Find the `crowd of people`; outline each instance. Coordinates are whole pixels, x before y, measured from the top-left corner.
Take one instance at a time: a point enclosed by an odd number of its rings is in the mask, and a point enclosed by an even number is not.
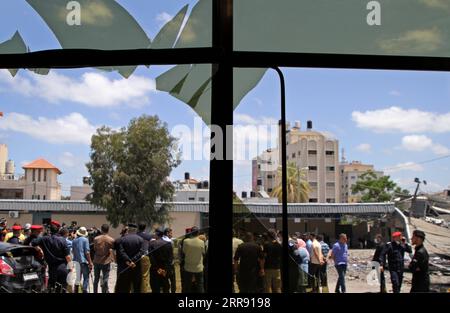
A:
[[[74,222],[69,226],[53,220],[47,225],[15,225],[8,229],[6,219],[0,219],[0,241],[16,244],[30,245],[36,248],[38,257],[43,267],[42,277],[46,277],[45,270],[48,274],[48,282],[44,284],[48,292],[89,292],[90,280],[93,271],[93,293],[99,292],[98,286],[100,282],[101,293],[109,293],[109,282],[112,262],[117,264],[117,274],[114,293],[148,293],[174,293],[178,291],[185,293],[205,293],[207,284],[208,244],[207,234],[194,227],[186,229],[186,233],[175,245],[171,228],[158,228],[151,233],[147,231],[147,223],[129,224],[123,228],[119,238],[114,239],[109,234],[109,224],[103,224],[100,229],[80,227]],[[346,234],[340,234],[337,241],[331,246],[325,242],[323,234],[307,233],[297,233],[289,235],[289,292],[307,293],[329,293],[327,273],[329,265],[333,264],[338,276],[334,292],[339,293],[346,293],[346,275],[349,257],[349,252]],[[282,293],[282,233],[273,229],[265,233],[259,234],[248,232],[241,234],[234,233],[232,241],[233,251],[234,291],[242,293]],[[389,271],[393,293],[400,292],[403,279],[405,253],[412,253],[412,249],[400,232],[393,232],[391,241],[385,243],[381,235],[377,235],[374,240],[376,246],[372,262],[378,265],[380,292],[386,293],[385,270]],[[409,265],[413,275],[411,292],[428,292],[430,287],[428,268],[428,254],[423,245],[425,234],[419,230],[415,230],[411,239],[415,252]],[[179,272],[181,283],[181,290],[177,290],[177,277],[174,252],[176,247],[178,251]]]
[[[79,227],[74,223],[68,226],[52,219],[48,225],[27,225],[23,227],[17,223],[8,228],[6,219],[1,219],[0,224],[0,241],[15,244],[29,245],[35,247],[37,251],[37,256],[43,266],[42,278],[45,291],[52,293],[72,292],[77,293],[89,293],[90,280],[93,272],[93,293],[99,292],[98,286],[100,282],[101,293],[109,293],[109,282],[112,262],[117,264],[117,274],[114,292],[118,293],[177,292],[176,277],[174,259],[174,245],[171,228],[158,228],[152,233],[146,232],[147,226],[144,222],[137,224],[131,223],[122,229],[120,237],[115,239],[109,235],[109,224],[103,224],[100,229],[93,228]],[[207,235],[203,233],[196,227],[186,229],[186,234],[180,241],[178,245],[182,292],[204,292],[206,283],[207,239]],[[49,277],[46,281],[46,271]]]

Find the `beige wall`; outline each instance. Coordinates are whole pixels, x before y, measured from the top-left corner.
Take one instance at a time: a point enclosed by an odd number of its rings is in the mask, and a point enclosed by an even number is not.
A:
[[[1,211],[0,214],[0,218],[5,218],[7,221],[8,222],[8,226],[12,226],[14,223],[18,223],[22,225],[22,226],[26,224],[27,223],[32,223],[33,215],[30,213],[21,213],[19,214],[19,218],[15,219],[14,218],[10,218],[8,214],[8,211]]]

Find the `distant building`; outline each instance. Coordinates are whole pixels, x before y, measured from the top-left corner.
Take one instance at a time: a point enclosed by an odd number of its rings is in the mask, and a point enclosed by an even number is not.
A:
[[[199,181],[190,177],[190,173],[186,172],[184,180],[178,180],[173,183],[175,187],[175,193],[173,198],[173,202],[209,202],[209,185],[208,181]]]
[[[369,171],[373,171],[378,178],[384,176],[384,173],[381,171],[375,171],[374,166],[369,164],[364,164],[359,161],[353,161],[349,163],[343,158],[339,166],[340,176],[341,198],[342,203],[355,203],[360,202],[362,197],[361,193],[353,194],[352,192],[352,188],[357,182],[360,179],[361,175]]]
[[[71,186],[70,191],[70,200],[75,200],[73,201],[80,200],[86,200],[86,197],[91,194],[93,190],[89,184],[89,178],[87,177],[83,177],[83,185],[81,186]]]
[[[312,122],[308,121],[306,131],[302,131],[299,121],[291,129],[287,123],[286,141],[287,145],[287,162],[292,162],[296,165],[299,171],[305,171],[307,180],[312,190],[309,195],[309,202],[314,203],[335,203],[341,201],[339,173],[339,160],[338,156],[339,146],[338,140],[331,138],[325,134],[312,129]],[[253,191],[259,191],[262,189],[270,194],[278,184],[280,180],[277,169],[281,164],[281,152],[279,148],[278,149],[269,149],[253,160],[252,169],[252,185]],[[280,126],[278,143],[278,147],[281,147],[281,128]]]
[[[15,173],[14,162],[10,160],[4,161],[8,159],[8,151],[6,145],[0,145],[0,168],[4,169],[0,177],[0,199],[24,199],[47,200],[61,200],[61,186],[58,181],[58,175],[62,174],[59,169],[44,159],[39,159],[23,166],[25,174],[16,178]]]

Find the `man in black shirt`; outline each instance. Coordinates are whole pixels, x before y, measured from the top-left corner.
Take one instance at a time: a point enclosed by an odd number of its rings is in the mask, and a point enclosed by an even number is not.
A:
[[[70,251],[64,238],[58,234],[60,225],[57,221],[52,221],[50,225],[50,231],[51,235],[39,237],[31,242],[32,246],[37,247],[43,255],[46,263],[48,264],[49,272],[49,280],[48,285],[50,292],[62,293],[67,287],[67,274],[68,276],[67,264],[71,262]]]
[[[385,247],[385,242],[384,244],[382,236],[381,234],[377,234],[374,240],[374,241],[376,245],[375,252],[373,256],[372,261],[376,262],[380,262],[380,257],[382,252]],[[385,277],[384,272],[380,272],[380,293],[386,293],[386,288]]]
[[[132,289],[134,293],[140,293],[142,281],[141,260],[142,256],[145,255],[145,248],[144,239],[136,234],[137,230],[137,224],[128,224],[128,234],[122,236],[117,244],[117,266],[118,276],[116,284],[116,293],[130,293]]]
[[[151,262],[150,275],[150,282],[151,288],[153,293],[168,293],[170,289],[169,281],[168,278],[171,267],[173,260],[173,251],[171,243],[166,241],[162,239],[164,232],[162,229],[157,229],[155,232],[157,239],[150,242],[149,249],[149,254]]]
[[[269,241],[265,243],[263,248],[264,260],[265,287],[265,293],[281,293],[281,264],[282,248],[281,244],[277,240],[277,234],[275,230],[269,230]]]
[[[237,279],[240,293],[255,293],[257,290],[257,281],[258,275],[264,276],[264,256],[261,247],[255,243],[253,234],[249,232],[245,236],[244,241],[237,249],[234,258],[235,262],[234,265],[234,269],[237,274]]]
[[[405,252],[412,253],[411,246],[407,244],[405,238],[403,237],[401,232],[394,232],[392,235],[392,242],[387,243],[382,251],[380,255],[380,271],[383,272],[386,267],[386,256],[387,260],[388,267],[390,274],[393,291],[395,293],[400,293],[403,279],[404,265],[404,256]]]
[[[412,280],[412,284],[411,293],[420,292],[429,292],[430,290],[429,263],[429,256],[427,251],[423,245],[425,238],[425,233],[419,230],[415,230],[411,240],[413,245],[415,245],[415,252],[409,267],[413,275]]]

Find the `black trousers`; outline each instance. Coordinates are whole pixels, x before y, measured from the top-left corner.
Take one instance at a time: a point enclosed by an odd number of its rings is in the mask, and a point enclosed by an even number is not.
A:
[[[167,276],[170,287],[171,294],[172,293],[176,293],[176,277],[175,268],[173,264],[169,269],[168,272],[168,276]]]
[[[131,291],[134,293],[140,293],[142,280],[141,262],[137,262],[135,268],[127,268],[120,271],[120,273],[118,269],[117,279],[115,289],[115,293],[130,293]]]
[[[320,278],[320,283],[321,287],[328,287],[327,274],[327,263],[324,263],[324,264],[320,266],[320,270],[319,274]]]
[[[309,273],[311,276],[311,282],[312,292],[319,292],[320,271],[321,267],[320,264],[309,263]]]
[[[393,290],[393,293],[400,293],[403,279],[403,271],[399,270],[390,270],[391,281]]]
[[[48,287],[50,291],[51,292],[60,293],[64,292],[67,287],[67,278],[68,272],[66,263],[61,263],[59,264],[55,264],[49,265],[49,276]]]
[[[166,276],[165,276],[158,274],[157,269],[158,268],[152,267],[150,269],[150,284],[152,291],[152,293],[161,293],[161,292],[165,293],[169,293],[170,287],[168,277],[166,273]]]

